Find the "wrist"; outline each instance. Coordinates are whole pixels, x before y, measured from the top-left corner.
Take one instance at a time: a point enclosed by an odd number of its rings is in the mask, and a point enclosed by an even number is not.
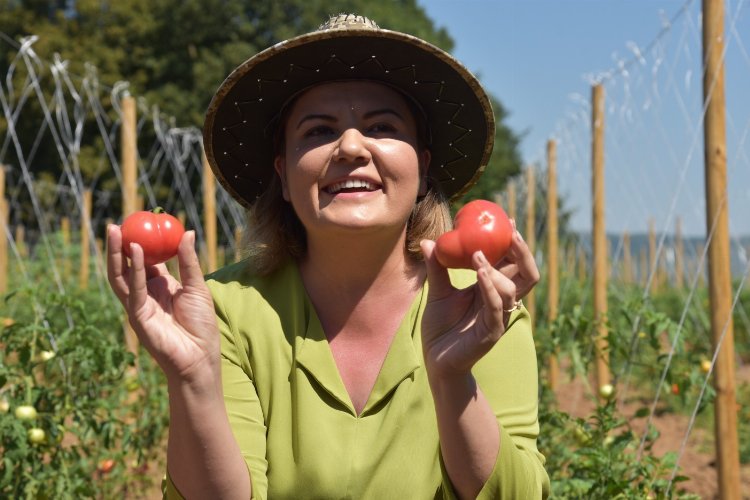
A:
[[[189,375],[182,374],[178,375],[167,375],[167,385],[170,398],[175,397],[189,401],[195,400],[208,401],[223,400],[223,390],[221,382],[221,372],[220,367],[207,366],[200,369],[192,370]]]
[[[478,388],[476,380],[470,371],[466,372],[458,372],[428,371],[428,380],[436,405],[444,401],[455,402],[462,401],[466,402],[472,398],[476,397]]]

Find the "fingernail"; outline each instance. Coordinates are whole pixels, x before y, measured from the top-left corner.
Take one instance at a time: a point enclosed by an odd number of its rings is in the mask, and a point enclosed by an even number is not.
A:
[[[518,231],[517,230],[515,219],[511,218],[510,221],[511,224],[514,231]]]

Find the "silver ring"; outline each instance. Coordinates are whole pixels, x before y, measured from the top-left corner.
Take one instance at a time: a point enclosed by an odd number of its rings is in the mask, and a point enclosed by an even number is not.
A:
[[[508,309],[504,309],[502,310],[506,313],[510,313],[515,311],[521,308],[522,304],[522,300],[520,299],[516,301],[515,301],[514,305],[512,308]]]

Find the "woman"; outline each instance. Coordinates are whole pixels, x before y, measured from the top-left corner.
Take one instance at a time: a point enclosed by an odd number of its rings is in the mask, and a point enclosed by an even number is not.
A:
[[[477,251],[473,271],[448,271],[435,260],[433,239],[449,228],[448,197],[458,196],[474,183],[491,150],[494,127],[489,100],[473,76],[447,54],[415,37],[380,29],[365,18],[342,14],[314,32],[277,45],[251,58],[226,78],[210,105],[203,135],[207,156],[221,184],[249,210],[253,233],[248,259],[203,279],[194,248],[194,233],[187,232],[178,251],[181,285],[161,265],[144,269],[142,250],[134,244],[130,265],[123,257],[119,228],[109,227],[108,267],[111,286],[123,303],[139,339],[163,369],[170,387],[167,498],[536,498],[548,495],[549,485],[537,447],[537,370],[528,316],[519,299],[539,278],[529,250],[516,232],[510,256],[497,270]]]

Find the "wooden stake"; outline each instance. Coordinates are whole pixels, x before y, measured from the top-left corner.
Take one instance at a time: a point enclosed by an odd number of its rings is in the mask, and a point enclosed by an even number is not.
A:
[[[684,279],[684,246],[682,234],[682,221],[679,215],[676,219],[675,236],[675,287],[679,289],[683,287]]]
[[[579,282],[584,283],[587,279],[587,271],[588,273],[587,264],[587,257],[585,252],[582,246],[578,246],[578,278]]]
[[[209,274],[217,269],[217,230],[216,217],[215,178],[204,152],[203,156],[203,173],[202,177],[203,183],[203,206],[204,226],[206,242],[206,270]]]
[[[651,276],[651,286],[650,291],[652,295],[659,291],[659,287],[657,267],[656,244],[656,237],[655,222],[652,216],[650,217],[648,223],[649,260],[649,265],[648,276]]]
[[[536,251],[535,203],[536,191],[535,173],[533,167],[529,166],[526,170],[527,178],[526,215],[526,225],[524,238],[532,255],[535,255]],[[529,312],[532,325],[533,326],[536,315],[536,298],[533,288],[524,299],[524,304]]]
[[[90,189],[85,189],[83,193],[81,217],[81,235],[80,239],[81,251],[80,269],[79,276],[79,287],[84,290],[88,288],[90,265],[90,233],[91,229],[90,225],[92,206],[92,193]]]
[[[25,243],[25,228],[22,224],[18,224],[15,229],[15,234],[14,238],[17,250],[20,257],[24,258],[28,256],[28,250]]]
[[[235,249],[234,256],[235,262],[239,262],[242,257],[242,227],[236,227],[234,231],[234,235]]]
[[[606,323],[608,310],[607,297],[607,274],[608,270],[607,257],[607,243],[605,223],[604,143],[605,107],[604,89],[601,83],[592,88],[592,165],[593,169],[592,182],[593,214],[593,250],[594,254],[593,271],[594,288],[593,293],[595,319],[597,323],[595,343],[596,349],[596,386],[598,395],[598,388],[610,383],[610,377],[608,347],[608,332]]]
[[[508,214],[509,218],[513,219],[517,219],[517,204],[516,189],[516,185],[514,181],[510,181],[507,186],[507,206]]]
[[[137,139],[136,100],[131,96],[125,96],[122,101],[121,148],[122,192],[122,216],[123,220],[129,215],[138,210],[137,181]],[[126,348],[138,358],[138,339],[126,317],[124,325]]]
[[[622,277],[623,283],[629,285],[633,283],[633,276],[630,235],[627,231],[623,235],[623,260],[622,265],[623,273]]]
[[[728,205],[726,185],[726,130],[723,50],[724,46],[724,0],[703,0],[703,56],[704,60],[703,83],[703,95],[706,106],[704,125],[704,135],[706,210],[707,235],[713,231],[713,236],[708,243],[709,287],[713,351],[718,350],[713,379],[716,392],[715,403],[715,437],[717,456],[719,497],[723,500],[740,499],[740,478],[734,358],[734,341],[731,305],[733,299],[730,263],[731,252],[728,227]]]
[[[9,220],[9,205],[6,199],[5,192],[5,166],[0,163],[0,296],[4,296],[8,289],[8,240],[7,231]]]
[[[70,219],[65,215],[61,220],[61,225],[60,227],[62,243],[61,248],[61,257],[60,262],[61,264],[63,281],[67,283],[71,276],[70,247],[71,238]]]
[[[548,317],[550,324],[557,318],[559,298],[559,278],[558,261],[559,257],[558,246],[558,206],[556,172],[556,144],[555,140],[549,140],[547,144],[548,181],[547,194],[547,264],[548,286]],[[553,391],[557,389],[559,373],[557,353],[553,353],[549,360],[549,379],[550,387]]]
[[[123,219],[137,210],[138,201],[137,190],[137,136],[136,103],[134,97],[128,96],[123,98],[122,104],[121,149],[122,189],[123,202],[122,213]]]

